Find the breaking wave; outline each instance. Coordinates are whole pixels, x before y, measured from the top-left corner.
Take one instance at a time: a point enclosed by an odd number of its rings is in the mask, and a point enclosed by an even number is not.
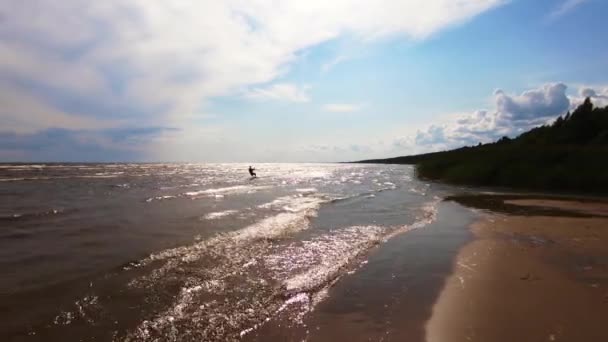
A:
[[[214,212],[204,215],[204,219],[209,220],[214,220],[233,215],[239,212],[236,210],[225,210],[227,211],[218,212]]]
[[[253,186],[239,185],[235,186],[220,188],[216,188],[194,191],[190,191],[186,192],[176,195],[166,195],[151,197],[145,200],[149,202],[157,201],[180,198],[198,199],[200,198],[211,197],[220,198],[226,195],[230,195],[256,192],[260,190],[268,189],[268,186]]]
[[[103,165],[65,166],[65,170],[55,168],[41,173],[34,167],[2,175],[13,178],[87,178],[122,177],[116,180],[86,180],[82,184],[99,184],[99,192],[104,194],[95,210],[78,209],[85,217],[118,207],[117,215],[124,215],[123,205],[134,198],[141,202],[132,208],[139,215],[153,235],[141,238],[154,240],[153,247],[140,249],[120,260],[119,267],[112,263],[112,274],[105,274],[73,301],[52,312],[48,323],[61,329],[81,329],[83,322],[94,329],[115,329],[112,339],[132,341],[182,340],[223,341],[237,340],[275,319],[280,323],[299,324],[316,305],[330,294],[329,289],[344,276],[363,266],[374,248],[396,236],[424,226],[435,220],[438,199],[426,204],[431,190],[418,183],[406,184],[402,172],[378,167],[277,165],[262,171],[264,176],[252,182],[239,165]],[[61,214],[59,209],[32,214],[19,213],[25,209],[6,206],[0,221],[21,220],[25,218]],[[123,263],[142,253],[149,253],[157,248],[197,236],[191,243],[155,252],[133,262]],[[17,233],[32,236],[32,230],[21,229],[22,224],[10,224]],[[56,182],[71,189],[82,182]],[[151,208],[159,208],[158,216],[148,217]],[[19,184],[2,183],[9,190]],[[150,179],[136,179],[129,176],[150,176]],[[156,217],[166,220],[157,225]],[[36,221],[30,226],[43,226]],[[224,201],[213,200],[225,197]]]
[[[388,227],[376,226],[353,226],[322,233],[305,240],[276,240],[277,238],[308,228],[308,218],[314,214],[324,199],[317,198],[298,213],[284,212],[267,218],[240,230],[218,236],[194,245],[165,251],[151,256],[141,263],[163,260],[167,263],[149,276],[131,285],[157,288],[159,284],[180,278],[183,284],[173,303],[165,310],[144,321],[126,337],[126,341],[167,339],[172,340],[236,340],[255,330],[279,315],[289,315],[291,321],[297,323],[327,295],[327,290],[343,275],[365,263],[364,259],[372,248],[399,234],[425,226],[435,219],[437,201],[426,204],[415,222],[409,225]]]
[[[0,221],[17,221],[30,219],[35,218],[41,218],[51,216],[58,215],[66,213],[66,210],[62,209],[52,209],[44,211],[37,212],[21,213],[15,213],[7,215],[0,215]]]

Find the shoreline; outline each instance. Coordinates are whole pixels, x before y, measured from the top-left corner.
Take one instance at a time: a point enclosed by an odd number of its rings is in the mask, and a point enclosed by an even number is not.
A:
[[[425,335],[424,327],[431,315],[431,310],[451,272],[453,259],[460,249],[472,239],[471,233],[466,227],[475,220],[476,215],[469,210],[455,203],[443,201],[438,204],[437,219],[427,226],[395,236],[371,251],[360,264],[341,277],[339,281],[328,288],[323,300],[314,305],[298,324],[287,320],[273,320],[244,337],[244,341],[282,340],[287,341],[335,341],[339,340],[362,341],[384,341],[389,340],[424,341]]]
[[[485,210],[481,218],[470,227],[474,238],[459,251],[454,260],[453,269],[433,307],[431,316],[426,325],[426,338],[427,342],[460,341],[603,341],[608,339],[605,323],[608,316],[608,227],[608,203],[601,201],[585,201],[525,196],[475,195],[450,198],[464,205]]]

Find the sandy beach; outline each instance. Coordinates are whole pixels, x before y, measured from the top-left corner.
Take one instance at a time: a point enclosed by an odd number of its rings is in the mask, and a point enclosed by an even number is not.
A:
[[[608,203],[585,200],[526,198],[487,196],[486,202],[498,203],[499,210],[484,212],[481,219],[471,226],[475,239],[460,250],[454,262],[452,275],[448,279],[434,306],[432,315],[426,326],[426,336],[428,342],[489,341],[608,341],[606,325],[608,314],[608,221]],[[482,203],[484,198],[470,199],[460,201]],[[510,214],[505,208],[515,209]]]

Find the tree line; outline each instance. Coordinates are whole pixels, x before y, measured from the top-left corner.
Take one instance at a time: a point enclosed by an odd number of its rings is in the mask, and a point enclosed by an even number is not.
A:
[[[553,123],[537,127],[514,138],[504,137],[495,142],[459,148],[455,150],[394,158],[363,161],[369,163],[415,164],[417,173],[420,178],[458,184],[520,188],[535,190],[553,190],[598,193],[608,193],[608,107],[595,107],[588,97],[584,102],[571,113],[558,117]]]

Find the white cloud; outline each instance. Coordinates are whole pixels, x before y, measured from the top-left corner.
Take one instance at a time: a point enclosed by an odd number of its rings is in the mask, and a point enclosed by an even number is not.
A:
[[[297,85],[285,83],[278,83],[280,84],[275,84],[262,88],[255,88],[249,91],[245,95],[245,97],[256,100],[273,100],[293,102],[306,102],[311,101],[307,92],[309,88],[308,86],[299,87]]]
[[[535,89],[528,90],[519,95],[510,95],[501,90],[494,91],[494,103],[495,107],[493,111],[479,110],[470,114],[466,114],[449,121],[432,125],[426,129],[418,131],[415,137],[415,143],[420,146],[425,146],[429,149],[438,150],[494,141],[503,136],[516,136],[532,128],[549,122],[570,109],[571,99],[566,96],[567,86],[561,83],[550,83]]]
[[[70,0],[63,1],[41,0],[34,3],[27,1],[9,1],[0,8],[2,46],[3,52],[0,59],[0,77],[10,77],[29,84],[42,85],[73,99],[86,99],[101,106],[107,103],[127,104],[144,113],[158,115],[172,124],[201,113],[205,100],[215,96],[231,94],[250,86],[272,82],[285,73],[298,54],[308,48],[346,34],[366,39],[398,35],[415,39],[423,39],[449,26],[460,23],[501,4],[504,0],[382,0],[289,1],[235,0],[220,1],[210,0],[156,1],[144,0],[110,0],[104,1]],[[305,96],[296,92],[292,99],[305,100]],[[13,112],[15,118],[27,112]]]
[[[527,121],[554,115],[559,114],[567,109],[569,105],[569,100],[566,94],[567,85],[560,83],[554,84],[546,84],[539,88],[526,91],[518,96],[512,96],[505,93],[501,90],[496,90],[494,94],[497,112],[507,119],[514,121]]]
[[[20,89],[6,84],[0,81],[0,120],[2,124],[0,131],[5,131],[10,130],[16,133],[30,133],[48,128],[64,128],[77,130],[86,129],[99,129],[117,127],[122,122],[114,120],[100,120],[92,117],[80,115],[77,113],[68,113],[57,109],[42,100]]]
[[[562,2],[550,12],[547,18],[550,20],[555,20],[559,18],[578,7],[580,5],[588,1],[586,0],[565,0]]]
[[[323,109],[324,111],[340,113],[345,113],[358,111],[363,107],[359,104],[337,103],[333,103],[331,104],[327,104],[323,105]]]
[[[106,85],[101,73],[96,70],[94,65],[88,65],[81,61],[68,61],[52,51],[45,51],[35,46],[30,46],[17,42],[0,41],[0,74],[5,78],[11,77],[32,80],[47,87],[61,89],[77,96],[92,95],[104,95]]]
[[[492,110],[479,110],[469,113],[451,114],[424,127],[403,134],[389,143],[376,142],[364,136],[359,141],[350,137],[340,142],[321,142],[300,147],[298,153],[309,155],[311,160],[335,161],[337,156],[342,160],[352,160],[371,159],[402,155],[410,155],[434,151],[438,151],[496,141],[504,136],[513,137],[540,125],[552,123],[554,119],[572,109],[583,101],[585,97],[590,97],[596,106],[608,106],[608,87],[594,86],[579,86],[577,95],[567,96],[567,86],[562,83],[549,83],[518,94],[510,94],[500,90],[495,91]],[[357,141],[357,146],[348,142]]]
[[[601,87],[581,86],[579,89],[579,95],[571,97],[571,110],[572,110],[579,106],[587,97],[591,98],[591,99],[595,106],[602,107],[608,106],[608,87]]]

